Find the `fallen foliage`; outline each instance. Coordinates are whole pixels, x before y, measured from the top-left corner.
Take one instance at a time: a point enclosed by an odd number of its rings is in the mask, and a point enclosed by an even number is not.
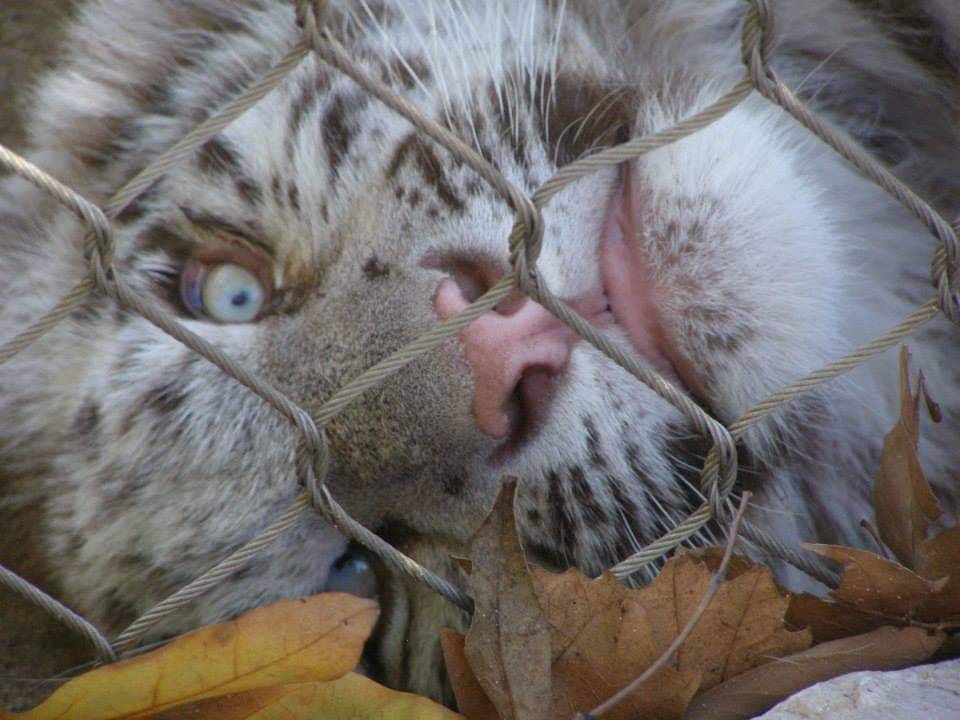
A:
[[[159,714],[150,716],[144,720],[302,720],[384,720],[463,720],[461,716],[425,698],[388,689],[361,675],[349,673],[335,681],[307,683],[277,686],[209,699],[176,707]]]
[[[909,374],[909,353],[904,347],[901,351],[900,372],[900,415],[894,427],[886,436],[882,452],[880,467],[874,486],[874,506],[880,538],[902,565],[915,570],[920,560],[920,547],[926,540],[931,526],[944,512],[924,474],[917,453],[919,440],[920,404],[921,396],[927,397],[922,373],[918,374],[916,393],[912,390]],[[932,410],[931,414],[938,419],[940,410]],[[936,407],[928,398],[928,407]]]
[[[27,713],[2,716],[22,720],[108,720],[146,717],[182,704],[235,693],[296,683],[335,680],[356,668],[364,644],[375,623],[379,612],[375,602],[345,594],[331,593],[298,600],[286,601],[251,611],[233,621],[189,633],[158,650],[91,671],[68,682],[43,703]]]
[[[674,555],[650,585],[632,590],[608,575],[592,580],[573,569],[558,575],[526,564],[513,523],[514,483],[505,484],[470,554],[474,573],[470,591],[482,612],[476,617],[465,644],[459,634],[445,630],[442,646],[459,707],[469,720],[595,717],[706,720],[750,718],[807,686],[852,671],[897,669],[930,660],[960,628],[960,529],[945,524],[942,509],[922,470],[917,453],[922,397],[935,420],[939,413],[918,376],[916,392],[910,386],[908,353],[901,355],[901,411],[897,423],[885,439],[875,491],[876,539],[882,554],[834,545],[804,546],[841,566],[840,584],[827,599],[805,594],[791,595],[778,587],[767,569],[739,556],[721,569],[721,547]],[[657,663],[666,665],[616,704],[604,703]],[[549,662],[543,659],[544,620],[549,635]],[[552,688],[549,701],[542,700],[546,687]],[[720,581],[712,598],[707,590]]]
[[[533,669],[550,667],[550,632],[536,595],[515,527],[513,512],[516,484],[511,481],[503,483],[492,510],[474,536],[472,547],[472,570],[469,576],[468,589],[475,602],[475,610],[465,644],[466,657],[486,695],[491,699],[504,720],[547,718],[551,695],[551,675],[547,672],[529,672]]]
[[[814,684],[846,673],[867,670],[895,670],[928,660],[943,644],[946,636],[916,628],[902,628],[883,627],[869,633],[818,644],[813,648],[775,660],[758,668],[739,675],[697,696],[686,712],[685,720],[735,720],[754,716],[801,690]]]
[[[185,635],[160,650],[90,672],[71,681],[34,710],[20,715],[0,714],[0,720],[190,720],[292,720],[348,718],[507,720],[581,719],[732,720],[752,717],[807,686],[852,671],[897,669],[960,651],[960,529],[944,514],[917,456],[923,398],[934,422],[940,414],[918,374],[915,391],[911,384],[907,351],[901,354],[899,419],[885,439],[874,494],[876,529],[865,518],[862,524],[872,535],[876,552],[824,543],[804,546],[841,567],[840,584],[826,597],[787,593],[776,584],[767,568],[731,553],[749,496],[745,493],[725,547],[675,553],[650,585],[633,590],[607,574],[593,580],[572,569],[557,575],[527,563],[515,523],[516,481],[505,481],[491,511],[473,538],[469,560],[462,561],[476,609],[467,636],[445,629],[440,639],[448,673],[462,716],[423,698],[389,690],[353,672],[378,615],[376,603],[346,595],[327,594],[257,609],[231,622]]]

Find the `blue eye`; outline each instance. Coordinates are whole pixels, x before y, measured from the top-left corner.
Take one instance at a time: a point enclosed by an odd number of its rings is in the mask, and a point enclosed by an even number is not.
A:
[[[231,324],[251,322],[257,318],[262,310],[265,302],[265,290],[255,275],[243,267],[233,263],[223,263],[211,266],[197,264],[188,268],[184,275],[181,288],[184,301],[193,312],[200,316],[205,316],[220,323]]]
[[[376,598],[378,594],[376,577],[369,561],[362,554],[349,550],[338,559],[331,569],[330,574],[323,589],[324,592],[343,592],[367,598]]]

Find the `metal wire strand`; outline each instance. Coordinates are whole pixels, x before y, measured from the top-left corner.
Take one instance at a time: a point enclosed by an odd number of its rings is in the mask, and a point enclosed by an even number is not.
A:
[[[356,61],[324,24],[330,8],[327,0],[296,0],[296,9],[302,37],[272,69],[164,152],[99,207],[20,156],[0,145],[0,166],[40,188],[80,218],[88,234],[85,243],[86,275],[48,311],[0,347],[0,364],[8,362],[55,327],[96,290],[103,291],[123,308],[139,315],[209,361],[287,418],[302,440],[297,470],[304,489],[290,508],[251,541],[146,613],[116,638],[116,648],[127,650],[138,644],[156,625],[223,580],[283,533],[310,507],[398,571],[409,575],[469,612],[473,601],[442,578],[408,558],[349,516],[326,487],[327,449],[322,428],[352,402],[419,357],[431,351],[519,288],[683,413],[696,431],[713,442],[703,467],[701,487],[706,500],[676,527],[611,569],[619,577],[625,577],[674,549],[712,521],[722,517],[736,486],[738,439],[774,412],[890,348],[940,313],[960,323],[960,289],[957,234],[950,224],[846,134],[812,113],[769,68],[776,20],[772,0],[749,0],[741,31],[741,51],[746,76],[715,103],[670,128],[597,152],[561,169],[530,196],[520,190],[478,152]],[[514,225],[505,241],[513,268],[494,287],[457,317],[442,322],[340,388],[317,409],[309,413],[257,375],[181,324],[170,313],[138,294],[114,269],[112,220],[165,174],[281,84],[310,52],[346,76],[491,185],[514,216]],[[544,240],[543,211],[559,191],[589,174],[627,162],[699,132],[730,113],[755,91],[780,107],[914,214],[938,240],[931,262],[931,280],[936,295],[887,334],[777,391],[725,427],[640,359],[623,352],[551,293],[536,269]],[[116,658],[115,648],[87,621],[9,570],[0,567],[0,582],[51,613],[88,639],[104,662]],[[744,521],[743,537],[763,550],[832,585],[837,577],[818,560],[787,547],[762,529]]]

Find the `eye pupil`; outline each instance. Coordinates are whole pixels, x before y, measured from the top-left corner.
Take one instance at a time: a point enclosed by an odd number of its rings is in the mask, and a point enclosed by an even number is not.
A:
[[[231,299],[231,304],[236,307],[241,307],[249,302],[249,295],[247,291],[239,291],[235,293]]]

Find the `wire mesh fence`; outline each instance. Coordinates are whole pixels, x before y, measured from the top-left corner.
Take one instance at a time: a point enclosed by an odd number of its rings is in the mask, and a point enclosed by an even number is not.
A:
[[[794,95],[769,66],[775,17],[771,0],[751,0],[742,28],[743,79],[714,104],[672,127],[587,156],[563,167],[531,195],[525,194],[473,148],[363,68],[325,26],[326,0],[297,0],[297,13],[303,37],[278,64],[138,173],[100,207],[1,145],[0,165],[50,194],[82,220],[89,232],[85,241],[86,277],[44,315],[0,347],[0,365],[39,340],[95,292],[103,292],[124,309],[142,316],[260,397],[290,422],[300,436],[298,471],[303,490],[289,509],[254,539],[147,612],[110,641],[94,625],[9,570],[0,567],[0,583],[30,600],[88,639],[102,662],[110,662],[135,648],[155,625],[232,574],[290,527],[303,513],[316,512],[393,568],[414,578],[468,612],[472,600],[449,582],[416,563],[356,521],[337,503],[325,485],[328,456],[323,427],[353,401],[417,358],[433,350],[518,289],[537,302],[680,411],[712,446],[702,469],[701,488],[706,501],[668,533],[610,569],[622,579],[663,556],[711,522],[729,519],[737,472],[737,441],[752,427],[779,408],[886,351],[940,313],[960,325],[960,286],[957,237],[951,225],[851,138],[821,120]],[[312,415],[266,381],[178,322],[168,311],[135,292],[113,265],[114,243],[112,220],[160,178],[275,89],[311,52],[346,76],[476,173],[497,192],[516,219],[508,239],[512,270],[460,315],[444,321],[339,389]],[[630,161],[695,133],[722,118],[755,92],[776,104],[893,197],[923,223],[939,242],[931,262],[932,297],[885,335],[781,389],[725,426],[640,360],[628,355],[548,290],[536,270],[544,235],[542,212],[558,192],[586,175]],[[754,544],[830,585],[834,573],[800,550],[785,546],[746,521],[740,533]]]

